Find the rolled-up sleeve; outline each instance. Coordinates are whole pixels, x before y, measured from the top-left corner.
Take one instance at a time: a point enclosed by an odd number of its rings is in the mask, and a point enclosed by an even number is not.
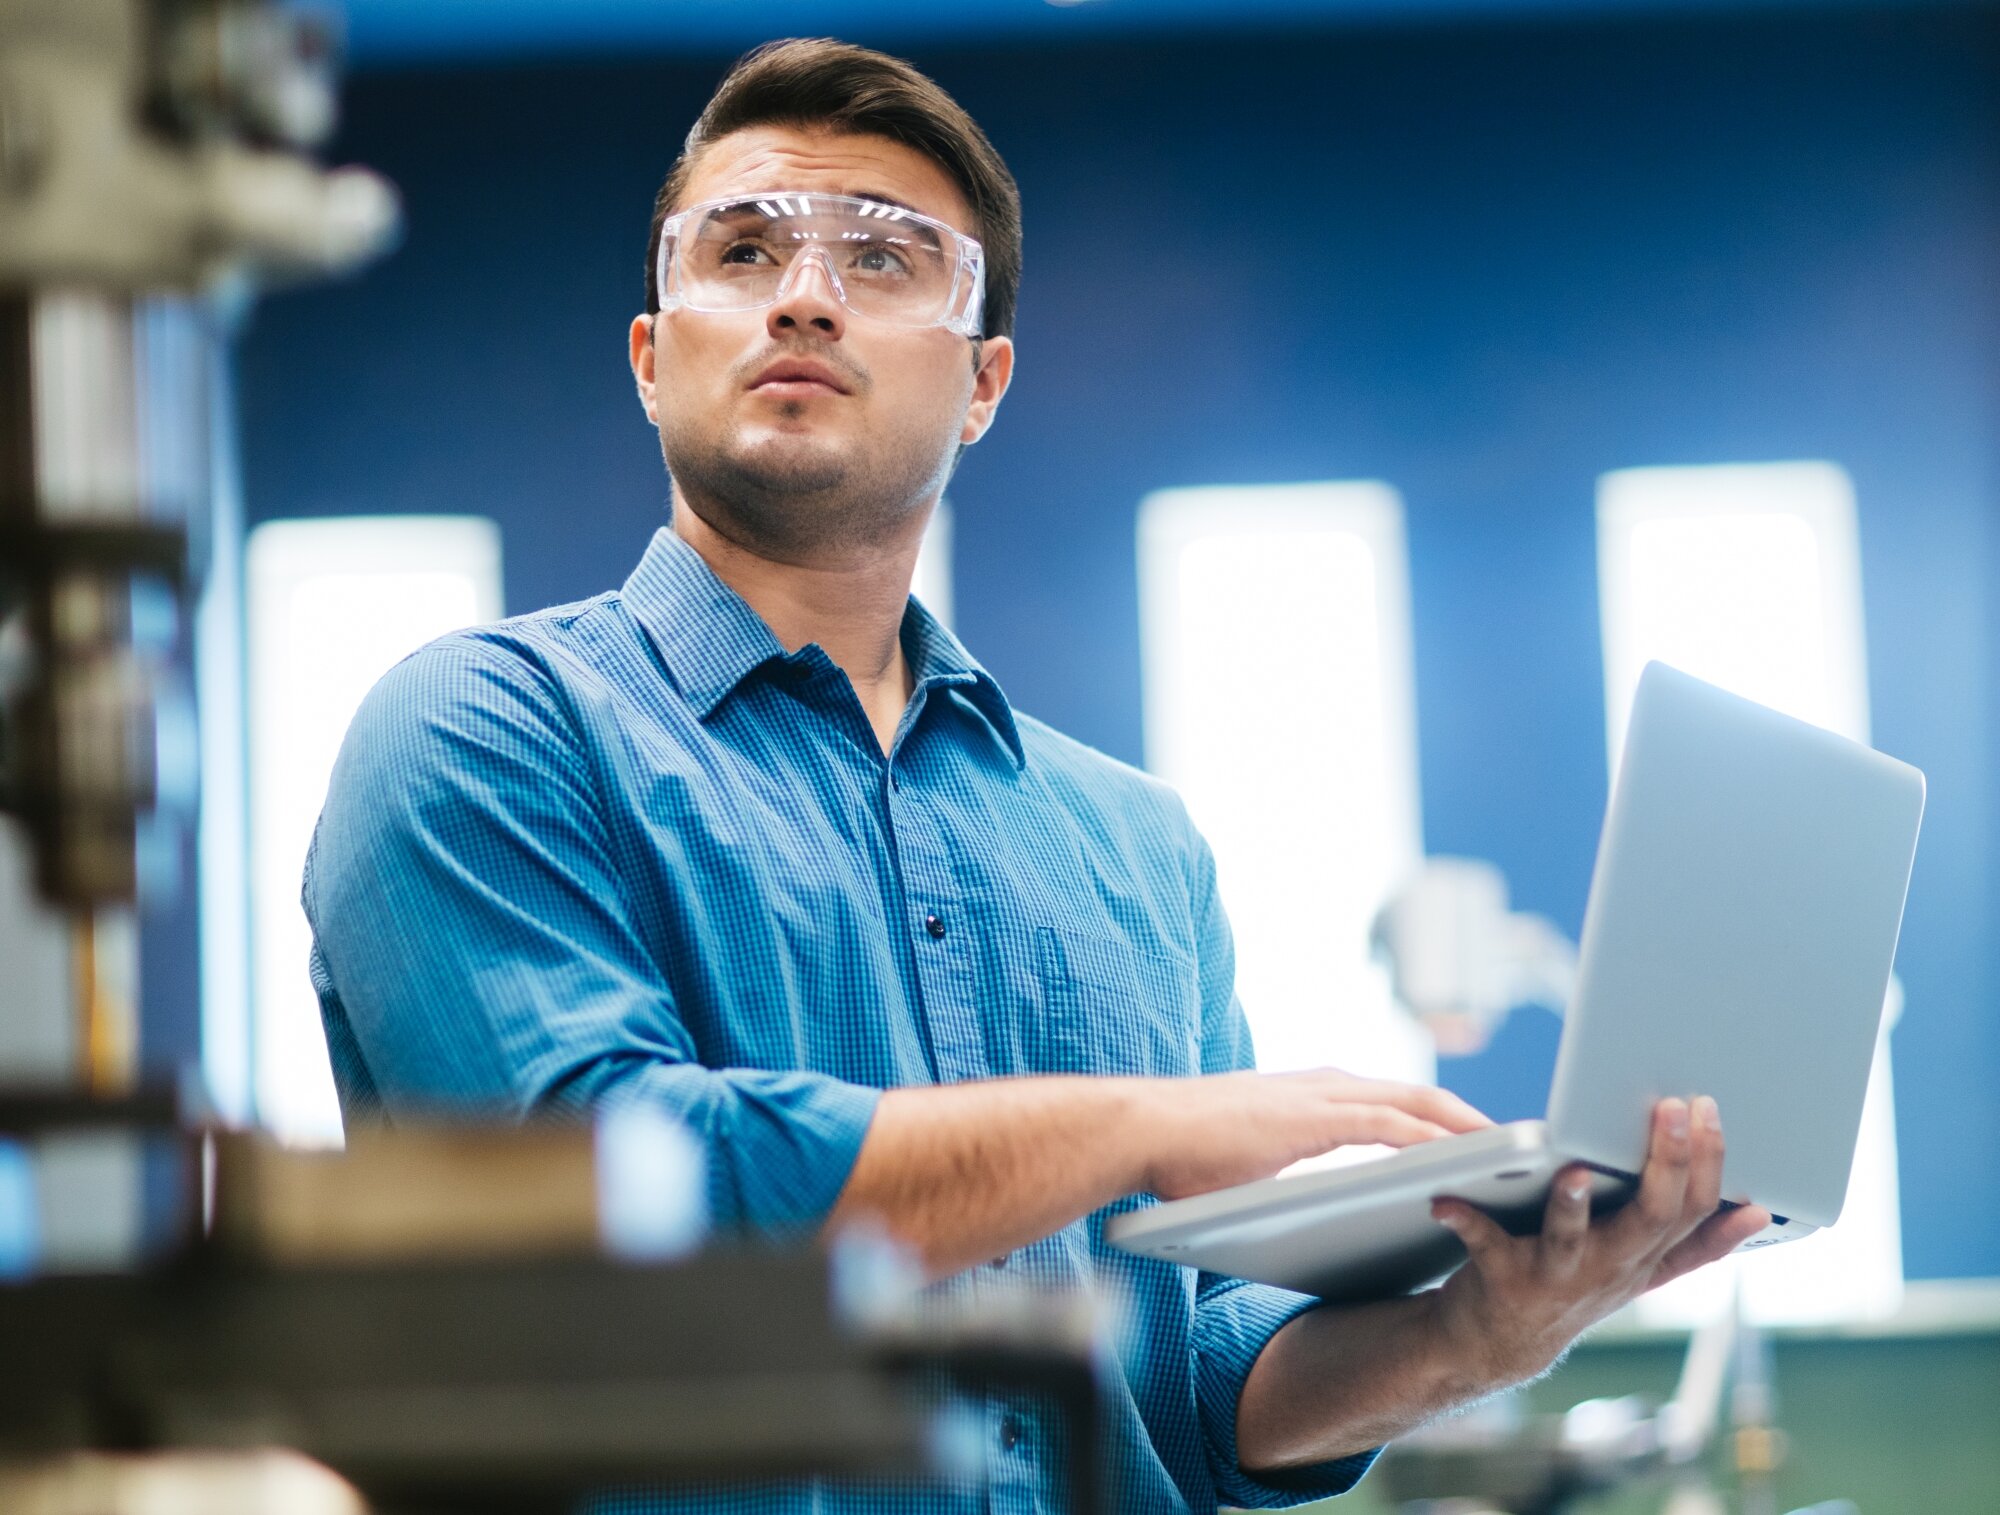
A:
[[[1318,1304],[1314,1299],[1280,1289],[1204,1273],[1198,1286],[1193,1336],[1197,1404],[1217,1491],[1224,1503],[1251,1509],[1282,1508],[1347,1492],[1364,1475],[1377,1454],[1371,1451],[1261,1477],[1252,1476],[1241,1469],[1237,1440],[1237,1408],[1244,1385],[1265,1344],[1290,1320]]]
[[[707,1150],[711,1215],[719,1226],[779,1237],[814,1229],[833,1207],[858,1154],[880,1092],[813,1072],[704,1067],[664,977],[640,934],[589,779],[589,767],[559,694],[521,654],[465,636],[434,644],[386,675],[363,704],[342,747],[308,865],[304,896],[324,979],[345,1018],[339,1033],[361,1058],[389,1116],[469,1115],[520,1120],[642,1100],[683,1120]]]
[[[1222,1502],[1249,1509],[1283,1508],[1348,1492],[1371,1466],[1376,1450],[1254,1478],[1241,1468],[1237,1437],[1237,1414],[1242,1391],[1260,1353],[1283,1326],[1318,1303],[1313,1297],[1204,1271],[1198,1278],[1192,1334],[1197,1406],[1212,1478]],[[1196,912],[1203,1005],[1202,1072],[1215,1073],[1254,1069],[1254,1050],[1246,1016],[1234,990],[1233,938],[1217,890],[1213,857],[1206,843],[1196,836],[1191,890]]]

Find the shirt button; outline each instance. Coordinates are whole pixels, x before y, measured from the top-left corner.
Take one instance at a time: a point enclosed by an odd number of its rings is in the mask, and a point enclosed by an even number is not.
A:
[[[1025,1434],[1021,1421],[1014,1415],[1010,1413],[1003,1418],[1000,1429],[1000,1442],[1003,1449],[1011,1451],[1019,1445]]]
[[[942,917],[935,913],[929,913],[924,917],[923,924],[925,930],[933,939],[940,939],[944,937],[947,929],[946,924]]]

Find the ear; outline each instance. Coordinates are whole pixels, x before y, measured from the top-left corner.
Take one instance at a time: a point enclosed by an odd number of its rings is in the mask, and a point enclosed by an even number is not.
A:
[[[653,316],[643,314],[634,318],[630,330],[630,361],[639,399],[650,422],[658,427],[655,380],[655,358],[653,338]]]
[[[961,445],[968,445],[979,441],[991,426],[998,407],[1011,381],[1015,348],[1009,337],[994,337],[985,340],[981,345],[973,395],[961,433]]]

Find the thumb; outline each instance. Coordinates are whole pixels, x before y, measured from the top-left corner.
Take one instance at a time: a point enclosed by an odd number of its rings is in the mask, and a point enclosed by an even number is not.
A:
[[[1432,1200],[1431,1211],[1433,1218],[1457,1236],[1475,1260],[1502,1248],[1510,1239],[1505,1231],[1492,1219],[1465,1201],[1442,1197]]]

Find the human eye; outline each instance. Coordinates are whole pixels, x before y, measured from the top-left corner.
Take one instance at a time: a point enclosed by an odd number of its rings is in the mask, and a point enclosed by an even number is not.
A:
[[[898,250],[879,244],[858,249],[852,265],[861,272],[890,276],[904,276],[910,272],[911,266],[908,259]]]
[[[768,247],[760,241],[746,238],[739,238],[721,247],[717,256],[717,263],[724,266],[745,267],[767,266],[775,261]]]
[[[922,250],[887,239],[855,243],[846,252],[843,270],[848,276],[879,284],[902,284],[918,281],[924,274]]]

